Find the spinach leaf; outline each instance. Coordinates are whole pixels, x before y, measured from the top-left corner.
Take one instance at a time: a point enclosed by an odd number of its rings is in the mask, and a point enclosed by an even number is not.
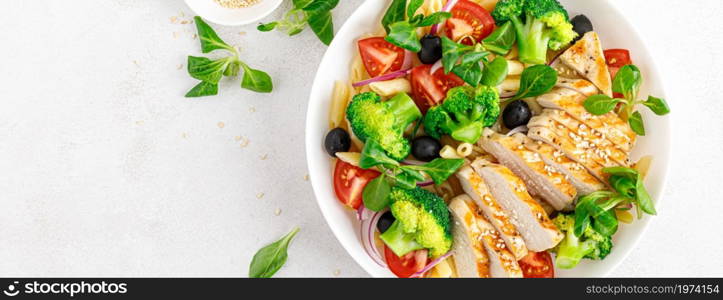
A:
[[[618,71],[613,82],[612,91],[623,94],[628,100],[637,98],[638,91],[642,83],[642,76],[639,68],[634,65],[625,65]]]
[[[520,83],[520,88],[515,96],[510,100],[514,100],[539,96],[548,92],[552,89],[557,82],[558,73],[554,69],[546,65],[536,65],[526,68],[522,73]]]
[[[603,172],[611,175],[612,176],[621,176],[626,177],[630,179],[635,179],[640,174],[635,169],[624,167],[608,167],[603,169]]]
[[[200,97],[216,95],[218,94],[218,85],[216,84],[202,81],[192,88],[185,96],[189,98],[196,97]]]
[[[496,54],[501,55],[506,55],[510,50],[516,41],[516,34],[511,22],[507,20],[503,25],[498,27],[492,34],[483,40],[483,44],[486,49]]]
[[[399,162],[393,159],[388,156],[383,148],[376,141],[369,139],[365,144],[362,150],[360,159],[359,166],[364,169],[368,169],[377,166],[383,166],[390,167],[399,166]]]
[[[381,173],[381,175],[369,182],[365,187],[363,191],[362,197],[363,201],[365,207],[373,211],[377,212],[382,210],[386,208],[389,204],[389,199],[388,197],[391,191],[391,186],[385,177],[385,173]]]
[[[642,116],[639,111],[636,111],[629,117],[628,122],[631,128],[637,135],[641,136],[645,136],[645,129],[644,124],[642,118]]]
[[[623,102],[626,100],[612,98],[606,95],[601,94],[589,96],[583,103],[583,105],[587,111],[594,115],[603,115],[613,110],[619,102]]]
[[[203,57],[188,56],[187,69],[190,76],[196,79],[214,84],[217,84],[223,76],[228,65],[233,61],[234,57],[229,57],[216,60],[213,60]]]
[[[477,86],[482,78],[483,76],[483,71],[478,62],[474,62],[476,63],[471,63],[467,65],[458,65],[453,68],[452,72],[466,82],[472,86]]]
[[[489,63],[485,64],[485,69],[484,67],[481,83],[486,86],[495,87],[502,83],[508,74],[508,64],[506,59],[500,56]]]
[[[431,177],[434,182],[438,185],[444,182],[450,176],[460,168],[464,163],[464,159],[448,159],[438,158],[426,164],[415,166],[412,165],[403,167],[406,168],[421,171],[425,173]]]
[[[310,12],[327,12],[333,9],[338,5],[339,1],[340,0],[315,0],[307,4],[301,8],[305,11]]]
[[[242,64],[243,70],[244,68],[244,73],[241,84],[241,87],[247,89],[257,92],[262,93],[270,93],[273,89],[273,85],[271,77],[266,73],[262,71],[250,68],[246,64]]]
[[[310,15],[308,21],[309,26],[319,39],[326,45],[330,44],[334,37],[334,32],[333,25],[332,16],[330,11],[325,11],[323,12],[317,12]]]
[[[638,209],[648,214],[653,215],[657,214],[654,204],[651,197],[644,186],[642,176],[638,174],[636,185],[636,189],[637,203],[639,205]]]
[[[257,30],[264,32],[268,32],[274,30],[279,24],[280,23],[275,21],[273,22],[268,23],[264,24],[261,24],[257,26]]]
[[[262,248],[254,255],[249,268],[249,278],[270,278],[285,264],[288,255],[287,250],[290,242],[298,232],[300,228],[296,227],[290,232],[279,240]]]
[[[600,207],[596,205],[590,205],[589,209],[593,210],[592,211],[592,225],[594,230],[601,234],[605,236],[611,236],[617,231],[618,227],[618,222],[616,214],[613,210],[605,210]]]
[[[221,49],[226,50],[233,52],[236,52],[236,50],[223,41],[217,34],[203,19],[198,16],[195,16],[194,19],[198,33],[198,35],[203,53],[208,53],[212,51]]]
[[[394,179],[395,185],[405,189],[414,189],[416,186],[417,181],[413,176],[408,173],[402,173],[395,175]]]
[[[670,111],[670,109],[664,99],[658,98],[653,96],[649,96],[647,100],[648,101],[643,102],[643,104],[656,114],[660,116],[668,114]]]
[[[315,1],[313,0],[293,0],[293,4],[294,8],[298,9],[302,9],[304,8],[313,2]]]
[[[444,68],[445,73],[451,72],[454,67],[457,63],[460,57],[467,51],[471,50],[472,47],[461,44],[459,44],[444,36],[441,36],[441,43],[443,51],[443,55],[442,60]]]
[[[636,189],[636,182],[628,177],[616,175],[611,175],[608,180],[611,186],[619,193],[627,197],[635,197]]]
[[[385,36],[385,40],[395,45],[410,51],[417,52],[421,51],[421,44],[417,36],[416,29],[408,22],[404,21],[400,21],[390,25],[390,32],[386,38]]]
[[[407,17],[410,19],[414,17],[412,16],[415,16],[417,10],[423,5],[424,1],[425,0],[410,0],[406,10],[407,10]]]
[[[331,12],[338,4],[340,0],[293,0],[294,8],[284,14],[283,19],[265,24],[260,24],[257,28],[259,31],[266,32],[276,29],[286,32],[289,36],[293,36],[302,32],[307,23],[315,34],[324,44],[329,45],[334,38],[333,20]]]
[[[417,24],[416,23],[417,27],[422,27],[431,26],[435,24],[438,24],[446,20],[452,16],[451,13],[447,12],[436,12],[424,18]]]
[[[239,59],[239,53],[235,48],[230,46],[220,39],[213,29],[200,18],[197,15],[194,19],[197,25],[198,30],[198,34],[201,39],[202,52],[206,53],[215,50],[220,49],[227,50],[232,55],[214,60],[204,57],[188,56],[187,69],[190,76],[201,81],[184,96],[189,97],[197,97],[215,95],[218,93],[218,83],[223,76],[234,77],[238,75],[241,68],[245,69],[241,84],[241,87],[254,91],[264,93],[271,92],[273,88],[272,79],[267,73],[249,67]],[[266,24],[270,27],[277,26]]]
[[[393,0],[390,6],[382,19],[382,24],[388,34],[390,31],[389,27],[391,24],[405,20],[406,5],[407,1],[405,0]]]

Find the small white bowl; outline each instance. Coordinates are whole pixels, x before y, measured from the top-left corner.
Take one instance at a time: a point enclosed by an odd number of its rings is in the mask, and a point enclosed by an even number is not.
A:
[[[281,4],[283,0],[260,0],[256,3],[247,7],[241,8],[227,8],[223,7],[213,0],[185,0],[186,4],[190,7],[193,12],[206,20],[216,24],[230,26],[244,25],[255,22],[265,17],[275,10]]]

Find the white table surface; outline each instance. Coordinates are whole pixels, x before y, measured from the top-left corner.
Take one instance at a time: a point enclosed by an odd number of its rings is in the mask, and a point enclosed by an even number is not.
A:
[[[307,97],[314,73],[325,48],[309,30],[291,39],[279,32],[259,33],[254,25],[235,27],[214,26],[225,41],[242,47],[242,59],[254,67],[268,71],[275,81],[275,93],[263,95],[241,90],[237,82],[223,81],[220,96],[198,99],[182,97],[195,83],[185,72],[185,56],[200,53],[194,25],[180,23],[193,15],[182,1],[107,0],[53,1],[0,0],[0,172],[0,276],[245,276],[254,251],[299,225],[302,229],[290,249],[289,260],[277,277],[368,276],[339,245],[319,212],[309,182],[305,180],[304,125]],[[722,0],[613,0],[640,31],[662,69],[674,118],[674,156],[662,205],[649,230],[632,253],[611,276],[723,276],[722,202],[723,168],[723,99],[720,92],[723,83]],[[362,0],[344,0],[334,12],[337,29]],[[279,17],[289,6],[288,2],[266,20]]]

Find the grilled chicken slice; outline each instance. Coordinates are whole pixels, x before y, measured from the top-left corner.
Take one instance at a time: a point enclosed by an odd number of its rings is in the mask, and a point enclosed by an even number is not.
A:
[[[511,221],[515,226],[522,236],[528,249],[535,252],[543,251],[552,248],[562,240],[563,236],[550,220],[543,208],[529,195],[524,184],[521,179],[516,176],[507,168],[501,165],[489,163],[488,161],[477,159],[471,165],[474,170],[484,179],[493,197],[497,200],[500,205],[511,217]]]
[[[577,92],[585,96],[589,96],[594,95],[599,93],[598,88],[593,84],[587,80],[583,79],[575,79],[569,78],[559,77],[557,82],[555,86],[572,90]]]
[[[636,135],[631,129],[628,124],[612,112],[603,115],[597,116],[591,114],[583,107],[583,103],[586,97],[572,90],[563,88],[555,88],[550,92],[536,98],[536,101],[543,107],[553,109],[562,110],[566,112],[571,116],[589,127],[595,129],[612,142],[617,145],[623,150],[628,152],[632,149],[636,139]]]
[[[588,32],[577,42],[562,54],[561,53],[560,59],[564,64],[592,82],[600,90],[605,94],[612,97],[612,82],[611,78],[604,55],[602,45],[596,32]]]
[[[483,216],[479,215],[477,207],[470,197],[466,195],[462,195],[451,200],[449,207],[454,219],[453,229],[454,243],[454,259],[458,277],[523,277],[522,272],[516,258],[507,248],[499,233]]]
[[[526,256],[527,250],[523,238],[512,223],[509,216],[490,193],[482,177],[478,174],[469,166],[463,166],[456,174],[464,190],[474,201],[483,214],[497,230],[504,241],[508,248],[518,260]]]
[[[532,118],[528,124],[529,127],[546,127],[559,135],[569,137],[572,142],[580,149],[593,152],[600,160],[598,162],[606,166],[614,166],[616,165],[629,166],[629,157],[627,153],[619,149],[609,141],[603,137],[599,132],[595,132],[585,125],[578,122],[572,118],[568,118],[565,112],[554,110],[546,110],[539,115]]]
[[[605,185],[589,173],[585,167],[579,163],[570,159],[561,151],[541,141],[535,141],[526,136],[523,143],[526,148],[539,154],[546,164],[555,168],[566,175],[568,180],[573,184],[577,191],[578,195],[586,195],[596,191],[606,189]]]
[[[607,178],[602,171],[604,167],[600,164],[592,157],[592,153],[577,148],[568,138],[560,137],[553,131],[545,127],[531,127],[528,132],[528,137],[536,141],[540,141],[549,145],[561,152],[569,158],[579,163],[587,169],[590,174],[591,174],[599,180],[605,182]]]
[[[498,134],[487,128],[478,143],[486,151],[496,157],[501,164],[507,167],[523,180],[531,194],[540,197],[557,210],[561,210],[571,204],[577,195],[576,190],[572,184],[566,179],[564,174],[549,166],[542,160],[539,154],[529,150],[522,145],[525,137],[522,133],[509,137]]]
[[[458,277],[465,278],[486,278],[491,276],[490,271],[490,261],[486,251],[480,239],[481,232],[477,225],[475,212],[467,206],[464,195],[452,199],[449,206],[453,219],[452,233],[453,235],[453,250],[454,262]]]

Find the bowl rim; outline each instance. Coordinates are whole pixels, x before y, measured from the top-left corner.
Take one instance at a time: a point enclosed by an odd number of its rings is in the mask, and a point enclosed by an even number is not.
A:
[[[312,106],[314,98],[318,98],[317,86],[324,75],[320,73],[323,62],[327,60],[330,53],[329,49],[335,49],[338,39],[334,39],[325,52],[315,75],[309,96],[305,126],[305,145],[307,165],[316,202],[319,207],[326,222],[343,248],[354,260],[360,266],[371,276],[383,276],[377,271],[380,267],[373,263],[370,257],[367,261],[363,261],[353,253],[359,252],[341,236],[346,233],[332,224],[332,212],[326,209],[322,203],[325,199],[320,198],[321,192],[321,184],[329,185],[332,183],[319,182],[319,178],[315,178],[313,170],[317,168],[309,158],[314,153],[324,151],[320,147],[321,141],[311,140],[309,130],[316,128],[318,120],[311,118],[313,111],[319,109]],[[655,195],[654,202],[658,211],[662,211],[663,197],[663,190],[667,183],[672,149],[672,132],[673,118],[666,116],[662,128],[665,132],[660,134],[665,144],[665,149],[655,153],[655,161],[662,162],[662,167],[656,174],[660,183],[655,190],[648,190]],[[617,15],[623,17],[616,21],[632,29],[629,39],[638,42],[640,53],[636,53],[637,56],[647,56],[647,60],[653,62],[645,67],[656,76],[655,87],[661,97],[666,97],[665,87],[663,83],[663,76],[651,54],[649,48],[637,29],[629,21],[617,6],[607,0],[603,3]],[[590,276],[597,276],[606,277],[620,265],[629,255],[649,228],[653,218],[648,215],[645,219],[636,220],[634,226],[640,227],[639,232],[633,236],[623,245],[617,247],[618,251],[615,259],[611,259],[601,272]],[[351,22],[355,15],[366,7],[374,0],[361,3],[347,19],[338,31],[337,36],[349,32],[353,33]],[[387,272],[391,276],[391,272],[384,268]],[[668,101],[672,109],[673,105]],[[326,172],[332,173],[332,169]]]

